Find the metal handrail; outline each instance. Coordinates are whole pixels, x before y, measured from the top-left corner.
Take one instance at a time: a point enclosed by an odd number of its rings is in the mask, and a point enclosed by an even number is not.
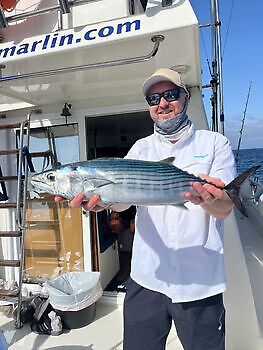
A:
[[[17,170],[18,176],[17,189],[16,208],[16,216],[15,214],[17,229],[22,229],[21,209],[21,200],[22,190],[21,192],[22,186],[22,175],[23,159],[23,155],[24,135],[24,130],[27,125],[27,120],[22,122],[20,127],[19,146],[18,165],[18,172]]]
[[[30,122],[31,114],[32,114],[34,110],[32,110],[27,116],[26,120],[24,120],[21,124],[20,128],[19,141],[18,172],[17,192],[16,207],[16,224],[18,229],[23,229],[23,211],[25,206],[24,197],[24,191],[21,190],[27,181],[27,160],[23,153],[24,147],[24,131],[26,130],[27,145],[28,145],[29,139]],[[24,174],[24,178],[23,180],[22,170],[23,166],[25,167]],[[21,202],[23,203],[22,208],[21,207]]]
[[[97,0],[59,0],[59,4],[51,6],[41,9],[29,11],[18,14],[13,15],[6,17],[2,8],[0,4],[0,28],[4,28],[8,26],[8,23],[17,21],[22,20],[40,15],[49,13],[51,12],[60,11],[61,14],[70,13],[70,10],[73,6],[87,3],[92,2],[99,1]],[[134,7],[133,0],[129,0],[129,13],[130,15],[134,14]]]
[[[19,279],[18,283],[19,287],[18,302],[17,309],[17,313],[15,323],[16,328],[21,328],[22,324],[21,319],[22,293],[22,288],[24,265],[24,253],[25,231],[26,203],[27,186],[28,176],[28,171],[27,158],[23,156],[24,136],[24,131],[26,127],[26,139],[27,145],[29,144],[30,126],[30,118],[33,111],[31,111],[27,116],[26,120],[21,123],[20,132],[20,137],[19,160],[18,174],[17,193],[16,218],[16,226],[22,233],[20,244],[20,258]],[[22,183],[22,167],[24,165],[24,180]],[[22,201],[22,207],[20,206]]]
[[[28,161],[27,157],[23,157],[24,159],[24,179],[23,186],[22,201],[23,205],[20,217],[21,222],[20,223],[20,228],[22,231],[21,241],[20,246],[21,252],[20,259],[19,282],[20,289],[19,293],[18,300],[16,324],[16,328],[21,328],[22,324],[21,319],[21,313],[20,313],[22,305],[22,287],[24,271],[25,248],[25,232],[26,210],[26,200],[27,196],[28,178]],[[27,116],[27,118],[25,122],[26,128],[26,139],[27,145],[29,148],[30,132],[30,122],[31,116],[34,111],[33,109]]]
[[[68,13],[68,12],[72,6],[78,5],[82,3],[86,3],[91,2],[97,0],[74,0],[68,1],[64,0],[60,1],[60,3],[64,3],[63,5],[61,4],[56,5],[41,9],[26,12],[18,14],[13,15],[6,18],[7,23],[25,19],[31,17],[37,16],[43,14],[55,11],[62,10],[63,13]]]
[[[109,61],[82,65],[76,66],[66,67],[48,70],[29,73],[13,75],[11,76],[1,77],[0,80],[1,83],[9,81],[41,77],[55,75],[63,73],[67,73],[85,70],[117,66],[142,62],[147,61],[154,57],[157,53],[159,48],[160,43],[166,38],[162,35],[156,35],[151,38],[151,40],[154,44],[153,48],[150,53],[145,55],[131,58],[127,58]]]
[[[68,0],[59,0],[59,2],[60,8],[63,14],[70,13],[70,9],[69,2]]]

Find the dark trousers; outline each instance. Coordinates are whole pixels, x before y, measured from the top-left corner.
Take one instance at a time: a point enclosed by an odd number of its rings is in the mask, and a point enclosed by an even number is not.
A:
[[[185,350],[225,350],[225,312],[222,294],[217,295],[200,300],[190,302],[176,303],[172,303],[171,299],[162,294],[142,287],[130,279],[127,284],[127,291],[124,303],[124,350],[164,350],[166,342],[172,323],[174,320],[178,336]]]

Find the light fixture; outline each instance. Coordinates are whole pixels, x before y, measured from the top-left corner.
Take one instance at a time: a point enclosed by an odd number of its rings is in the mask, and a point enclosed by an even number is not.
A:
[[[176,65],[169,68],[176,71],[180,74],[184,74],[188,73],[191,69],[191,66],[183,64],[178,64],[180,65]]]
[[[65,103],[62,110],[61,115],[62,116],[66,117],[65,118],[66,124],[67,126],[67,118],[70,116],[72,116],[71,112],[70,114],[70,110],[72,106],[72,105],[68,103]]]

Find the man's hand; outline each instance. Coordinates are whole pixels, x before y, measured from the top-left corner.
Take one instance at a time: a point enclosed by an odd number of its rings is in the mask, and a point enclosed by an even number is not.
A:
[[[194,204],[201,205],[205,211],[209,214],[214,216],[220,219],[225,219],[230,213],[233,207],[233,203],[225,191],[224,191],[217,187],[224,188],[224,183],[220,179],[211,177],[207,175],[200,174],[199,176],[210,183],[202,185],[203,184],[196,182],[192,183],[192,186],[196,193],[197,194],[193,194],[189,192],[184,193],[184,198],[193,203]]]
[[[83,193],[79,193],[71,200],[70,204],[70,208],[78,208],[82,207],[84,209],[88,211],[100,212],[108,207],[108,205],[102,206],[104,205],[98,204],[101,200],[100,196],[95,194],[88,199],[87,199]],[[55,202],[58,203],[65,201],[66,201],[63,197],[59,196],[55,196]]]

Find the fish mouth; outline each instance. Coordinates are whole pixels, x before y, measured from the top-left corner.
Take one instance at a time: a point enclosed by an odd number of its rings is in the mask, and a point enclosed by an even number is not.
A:
[[[27,188],[30,193],[30,198],[35,197],[40,198],[43,193],[45,193],[44,191],[39,189],[40,188],[35,188],[34,184],[30,181],[28,184]]]
[[[37,185],[38,181],[34,180],[31,178],[32,179],[28,179],[28,182],[27,187],[28,191],[33,192],[39,194],[38,190],[38,186]]]
[[[40,179],[35,179],[33,177],[29,183],[28,187],[29,191],[33,192],[39,195],[39,194],[46,193],[53,194],[54,192],[54,188],[48,185],[43,181]]]

